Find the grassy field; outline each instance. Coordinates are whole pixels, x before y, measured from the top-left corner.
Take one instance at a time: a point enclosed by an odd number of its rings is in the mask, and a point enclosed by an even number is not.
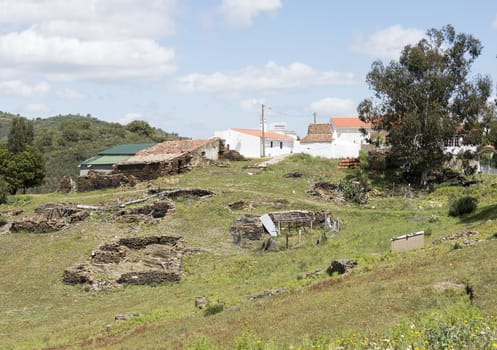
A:
[[[364,172],[337,169],[337,162],[303,156],[294,156],[263,170],[252,168],[250,162],[231,163],[229,167],[207,167],[170,178],[158,179],[149,185],[156,187],[197,187],[212,190],[217,194],[207,200],[176,199],[176,212],[157,224],[127,224],[112,222],[107,214],[93,213],[89,219],[61,231],[45,234],[20,233],[0,235],[0,349],[199,349],[236,348],[240,349],[389,348],[412,346],[443,349],[464,344],[471,348],[497,348],[497,257],[497,220],[497,178],[477,175],[478,184],[467,188],[440,185],[430,193],[412,193],[389,182],[387,177],[374,175],[375,195],[364,205],[326,202],[305,193],[315,181],[338,182],[348,176],[374,177]],[[180,283],[151,286],[128,286],[118,290],[93,292],[83,286],[69,286],[62,282],[62,270],[79,262],[87,262],[94,248],[114,237],[158,235],[182,236],[190,247],[199,248],[199,252],[188,254],[183,261],[185,277]],[[275,200],[286,200],[286,209],[329,210],[341,223],[341,232],[330,235],[325,244],[315,245],[323,230],[304,231],[299,247],[295,231],[290,238],[290,249],[284,249],[284,237],[279,238],[277,251],[261,252],[258,245],[242,248],[233,245],[229,227],[243,213],[261,214],[276,210]],[[117,201],[142,197],[146,191],[146,183],[134,188],[65,195],[61,194],[18,196],[0,210],[23,208],[28,215],[40,204],[56,202],[108,205]],[[424,249],[396,255],[389,250],[391,237],[421,230],[428,232]],[[479,198],[478,211],[459,218],[447,216],[449,204],[465,194]],[[332,259],[356,259],[360,265],[348,275],[330,277],[325,273],[306,277],[309,273],[327,269]],[[458,250],[453,241],[432,245],[436,239],[465,230],[478,230],[479,243]],[[223,312],[207,316],[193,305],[197,296],[205,296]],[[252,301],[247,296],[278,288],[287,288],[285,293]],[[252,204],[251,210],[231,211],[227,204],[242,199]],[[114,321],[115,314],[134,314],[127,321]],[[302,178],[283,178],[284,173],[300,171]],[[445,284],[463,284],[465,288],[438,288]],[[445,342],[447,347],[435,347]]]

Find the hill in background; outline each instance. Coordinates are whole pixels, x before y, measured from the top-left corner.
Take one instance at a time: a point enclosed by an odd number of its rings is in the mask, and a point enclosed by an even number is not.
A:
[[[43,193],[57,190],[61,178],[66,175],[76,178],[79,174],[78,165],[83,161],[93,156],[100,151],[120,144],[131,143],[150,143],[179,139],[179,134],[166,132],[160,129],[151,127],[144,122],[138,121],[125,125],[103,121],[89,115],[85,116],[69,114],[71,115],[56,116],[44,119],[38,118],[33,120],[35,139],[35,146],[44,154],[47,164],[47,173],[44,185],[31,190],[30,192]],[[16,115],[0,111],[0,141],[6,141],[12,120]]]

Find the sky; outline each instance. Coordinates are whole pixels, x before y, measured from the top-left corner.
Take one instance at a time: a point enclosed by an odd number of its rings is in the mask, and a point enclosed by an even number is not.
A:
[[[187,137],[206,138],[213,136],[215,131],[231,128],[259,128],[263,104],[267,123],[285,123],[300,136],[305,136],[308,126],[315,118],[318,123],[328,122],[331,116],[357,116],[357,104],[372,95],[364,79],[373,61],[380,59],[385,63],[398,58],[404,45],[417,43],[429,29],[453,25],[456,31],[472,35],[482,42],[484,50],[472,67],[472,74],[490,75],[495,90],[497,80],[497,0],[406,1],[371,0],[181,0],[0,0],[0,110],[32,118],[71,114],[91,115],[102,120],[126,124],[134,120],[145,120],[152,126]]]

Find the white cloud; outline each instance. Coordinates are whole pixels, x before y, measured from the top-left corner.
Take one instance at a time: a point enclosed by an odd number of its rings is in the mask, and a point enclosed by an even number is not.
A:
[[[90,1],[70,0],[1,0],[0,5],[0,76],[11,79],[37,74],[49,79],[80,80],[114,80],[160,78],[175,71],[176,67],[174,50],[160,45],[157,39],[174,34],[175,28],[174,18],[179,9],[176,0],[157,0],[151,1],[129,0],[94,0]]]
[[[273,12],[281,8],[282,4],[281,0],[223,0],[220,9],[225,21],[231,26],[238,28],[249,27],[252,23],[253,18],[263,12]]]
[[[50,111],[50,109],[47,105],[40,103],[32,103],[34,104],[29,104],[26,106],[25,106],[24,110],[29,113],[45,113]]]
[[[375,57],[394,59],[398,58],[405,45],[417,43],[424,36],[424,32],[418,29],[412,28],[404,28],[399,25],[395,25],[373,33],[366,38],[361,34],[357,35],[351,44],[350,49],[355,52],[368,54]]]
[[[8,81],[4,81],[0,82],[0,94],[8,95],[11,96],[30,97],[34,95],[41,95],[46,93],[50,90],[50,86],[47,82],[42,82],[35,85],[31,85],[27,84],[22,81],[18,80],[10,80]]]
[[[123,124],[121,125],[126,125],[131,122],[135,120],[143,120],[143,118],[141,114],[140,113],[130,112],[131,113],[127,113],[124,117],[119,120],[118,119],[118,123]]]
[[[312,102],[309,108],[314,112],[315,112],[319,115],[324,115],[328,116],[333,115],[349,115],[353,116],[357,115],[357,110],[356,112],[357,104],[352,100],[348,99],[344,99],[332,97],[328,97]]]
[[[243,111],[248,112],[260,111],[261,109],[261,105],[265,102],[263,101],[265,100],[252,98],[253,99],[247,99],[240,101],[240,106]]]
[[[230,94],[243,91],[273,91],[304,88],[314,86],[355,84],[357,79],[352,73],[345,73],[330,71],[319,71],[306,64],[296,62],[286,66],[281,66],[273,62],[269,62],[262,67],[249,66],[240,70],[228,73],[224,73],[218,72],[210,74],[205,74],[195,73],[179,78],[177,81],[179,89],[185,92],[225,93]]]
[[[71,80],[85,79],[92,80],[113,80],[143,78],[153,78],[172,73],[175,69],[175,50],[159,46],[155,41],[147,39],[133,39],[109,41],[83,41],[77,38],[45,37],[33,31],[29,30],[19,33],[10,33],[0,37],[0,65],[4,67],[16,67],[20,74],[39,73],[50,79]]]
[[[16,30],[30,28],[43,35],[50,36],[63,36],[84,39],[110,39],[136,37],[164,36],[173,34],[175,30],[174,17],[177,12],[176,0],[156,0],[152,1],[130,0],[94,0],[90,1],[70,0],[3,0],[1,4],[0,19],[1,26]]]
[[[56,93],[56,95],[60,98],[68,100],[81,100],[86,99],[87,96],[75,89],[70,88],[66,88],[62,90],[61,90]]]

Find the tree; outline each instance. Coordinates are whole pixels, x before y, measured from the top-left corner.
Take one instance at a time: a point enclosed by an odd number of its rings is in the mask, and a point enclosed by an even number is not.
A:
[[[33,123],[25,118],[21,117],[15,117],[12,121],[11,127],[9,131],[8,138],[8,150],[13,153],[17,153],[21,152],[25,149],[25,145],[32,145],[34,138]]]
[[[131,132],[144,136],[151,138],[154,134],[154,130],[153,129],[147,122],[139,120],[134,120],[126,125],[126,129]]]
[[[454,137],[458,129],[462,124],[464,133],[476,121],[491,92],[491,80],[487,77],[477,76],[470,81],[469,75],[471,66],[476,58],[480,55],[482,48],[480,41],[468,34],[457,34],[452,26],[448,25],[440,30],[432,29],[428,31],[426,37],[413,46],[409,45],[404,48],[398,61],[392,61],[386,66],[380,61],[373,62],[372,67],[366,78],[368,85],[375,93],[373,99],[366,99],[359,104],[358,109],[361,120],[372,123],[373,129],[387,131],[392,157],[401,161],[410,173],[420,180],[420,184],[425,184],[428,172],[440,167],[446,158],[443,147],[444,141]]]
[[[15,195],[19,189],[22,189],[24,194],[26,189],[37,186],[42,184],[44,178],[46,173],[45,161],[42,154],[34,147],[30,145],[26,145],[23,151],[16,153],[10,152],[5,144],[1,144],[0,147],[0,177],[3,177],[8,184],[8,190],[10,194]]]

